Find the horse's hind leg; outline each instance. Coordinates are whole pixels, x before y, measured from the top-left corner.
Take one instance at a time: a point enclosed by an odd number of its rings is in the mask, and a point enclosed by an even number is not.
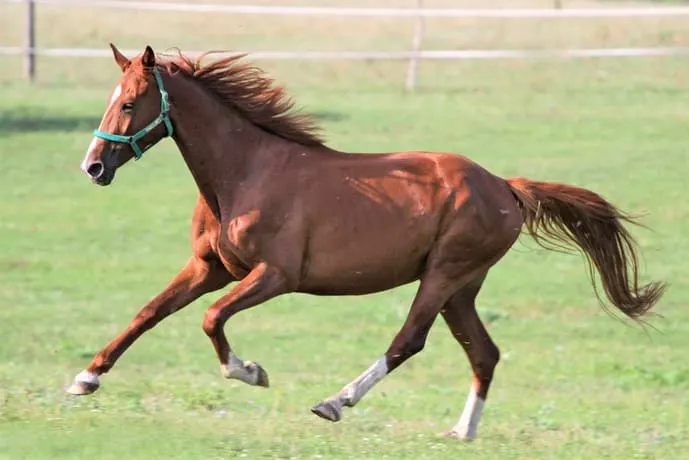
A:
[[[385,354],[362,374],[343,388],[337,394],[313,406],[312,412],[321,417],[334,422],[341,420],[343,406],[353,407],[372,387],[406,360],[423,349],[429,331],[442,307],[462,282],[449,280],[444,274],[428,274],[422,280],[406,320]]]
[[[473,382],[463,411],[457,423],[446,435],[470,441],[476,437],[478,425],[482,414],[483,408],[493,376],[494,370],[499,360],[499,351],[487,332],[478,315],[475,306],[475,300],[483,281],[478,282],[467,286],[454,294],[442,309],[441,313],[456,340],[462,345],[469,359],[473,372]]]

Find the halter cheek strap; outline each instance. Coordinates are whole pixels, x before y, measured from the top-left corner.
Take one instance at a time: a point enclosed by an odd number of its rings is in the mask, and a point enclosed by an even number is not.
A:
[[[160,124],[164,124],[166,128],[166,133],[164,137],[172,136],[174,132],[170,117],[169,99],[168,94],[164,88],[161,76],[158,69],[152,69],[157,83],[161,98],[161,113],[151,122],[146,126],[134,134],[129,136],[109,133],[98,130],[94,130],[93,135],[112,142],[128,144],[132,149],[136,160],[140,159],[145,151],[151,148],[156,142],[149,144],[140,149],[138,142]]]

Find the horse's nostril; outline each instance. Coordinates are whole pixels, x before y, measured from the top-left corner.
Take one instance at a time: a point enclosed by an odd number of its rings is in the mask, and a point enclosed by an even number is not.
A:
[[[103,163],[99,162],[95,162],[90,165],[89,166],[86,172],[90,177],[94,179],[98,179],[103,173],[104,172],[104,168]]]

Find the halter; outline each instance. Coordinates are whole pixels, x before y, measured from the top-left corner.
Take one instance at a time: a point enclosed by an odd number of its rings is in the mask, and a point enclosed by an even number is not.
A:
[[[169,114],[170,110],[169,106],[168,95],[164,88],[161,76],[157,69],[152,69],[157,83],[161,98],[161,112],[153,121],[133,135],[127,136],[109,133],[98,130],[94,130],[93,135],[112,142],[128,144],[132,149],[136,160],[140,159],[145,151],[152,147],[155,143],[149,144],[142,148],[136,143],[149,133],[159,125],[164,124],[166,128],[166,133],[164,137],[172,136],[173,132],[173,128]]]

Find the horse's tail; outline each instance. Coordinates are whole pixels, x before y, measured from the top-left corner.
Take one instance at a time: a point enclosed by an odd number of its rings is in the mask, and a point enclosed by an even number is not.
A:
[[[630,233],[622,226],[624,222],[636,224],[634,219],[623,213],[596,193],[586,189],[557,183],[540,182],[519,178],[506,180],[522,209],[525,227],[538,244],[547,249],[563,249],[567,247],[578,247],[586,257],[592,284],[597,297],[603,303],[594,279],[594,267],[598,271],[605,294],[611,303],[629,317],[635,319],[645,314],[661,297],[666,287],[664,283],[656,282],[639,286],[638,274],[637,245]]]

